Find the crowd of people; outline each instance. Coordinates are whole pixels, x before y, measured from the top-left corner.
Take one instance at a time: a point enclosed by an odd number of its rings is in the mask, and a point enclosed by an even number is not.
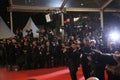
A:
[[[68,66],[70,71],[70,73],[72,80],[77,80],[77,78],[76,73],[80,64],[82,64],[82,68],[85,79],[85,80],[90,77],[92,76],[100,78],[98,79],[101,80],[105,80],[104,74],[105,68],[107,72],[109,80],[120,80],[119,66],[120,60],[120,54],[118,51],[114,53],[111,53],[111,49],[107,48],[104,47],[100,33],[96,30],[93,31],[92,28],[90,31],[90,29],[86,31],[84,30],[85,33],[83,33],[81,29],[77,30],[76,34],[68,36],[67,40],[63,41],[61,37],[62,36],[55,35],[53,31],[46,31],[44,28],[40,33],[40,34],[39,38],[34,38],[33,35],[32,30],[28,31],[26,31],[27,33],[27,35],[23,37],[23,35],[22,30],[20,30],[16,31],[16,36],[13,38],[8,39],[0,41],[0,65],[2,66],[6,66],[7,64],[7,69],[11,71],[13,70],[17,71],[20,70],[44,68],[49,68],[63,66]],[[107,50],[107,54],[106,52]]]

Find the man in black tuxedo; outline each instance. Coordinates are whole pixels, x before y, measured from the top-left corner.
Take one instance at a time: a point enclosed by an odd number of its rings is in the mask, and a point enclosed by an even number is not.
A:
[[[53,49],[49,41],[47,42],[46,43],[46,48],[45,46],[46,52],[46,60],[47,66],[49,69],[52,65],[51,64],[51,59],[53,52],[52,54],[53,50]]]
[[[34,69],[38,68],[39,62],[39,49],[38,49],[36,41],[33,41],[32,44],[32,50],[31,54],[32,60],[32,68]]]
[[[77,48],[77,44],[76,43],[72,43],[71,45],[72,51],[71,49],[69,50],[68,51],[66,55],[67,57],[67,62],[69,69],[72,80],[77,80],[77,78],[76,73],[77,73],[80,62],[80,56],[79,52]],[[65,52],[64,49],[63,51]]]
[[[31,48],[29,44],[27,43],[29,42],[24,42],[23,45],[22,49],[24,54],[23,60],[24,58],[24,64],[23,68],[26,69],[31,69]]]
[[[46,59],[46,52],[45,45],[43,43],[39,48],[39,64],[40,68],[44,68],[45,67]]]
[[[16,55],[15,57],[16,49],[16,41],[17,40],[13,39],[9,42],[9,40],[7,44],[6,45],[7,58],[8,70],[12,70],[12,68],[16,63]]]

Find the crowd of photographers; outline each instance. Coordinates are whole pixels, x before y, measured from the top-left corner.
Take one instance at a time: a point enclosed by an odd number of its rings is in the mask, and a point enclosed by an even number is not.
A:
[[[104,70],[107,69],[109,80],[120,80],[120,73],[116,70],[120,70],[119,65],[120,62],[119,57],[119,52],[115,52],[115,54],[110,53],[120,49],[112,49],[108,47],[104,47],[102,39],[98,30],[90,30],[90,29],[86,31],[84,29],[84,34],[83,31],[80,29],[75,31],[77,32],[73,35],[70,35],[64,42],[61,38],[61,36],[56,36],[53,31],[49,32],[46,32],[46,30],[42,30],[42,31],[40,34],[40,38],[33,38],[33,34],[31,29],[25,37],[23,37],[23,35],[22,30],[18,30],[15,37],[10,39],[2,40],[0,43],[0,66],[7,66],[7,69],[11,71],[13,70],[17,71],[20,70],[44,68],[46,67],[49,68],[61,66],[68,66],[69,68],[72,80],[77,80],[76,73],[81,62],[82,65],[83,73],[86,79],[92,76],[98,77],[101,80],[105,80],[104,75]],[[83,38],[86,37],[88,38]]]

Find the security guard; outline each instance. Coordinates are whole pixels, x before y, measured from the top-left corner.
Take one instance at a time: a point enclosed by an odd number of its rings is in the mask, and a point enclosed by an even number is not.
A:
[[[81,60],[83,72],[85,79],[85,80],[90,77],[91,69],[89,64],[89,60],[87,59],[89,54],[91,53],[90,40],[88,38],[84,38],[83,43],[83,45],[81,49],[81,53],[82,55]]]

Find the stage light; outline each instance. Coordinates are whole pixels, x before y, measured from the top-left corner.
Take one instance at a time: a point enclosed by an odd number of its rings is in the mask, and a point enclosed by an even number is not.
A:
[[[60,31],[62,34],[62,29],[60,27]]]
[[[67,18],[66,21],[66,23],[69,23],[70,22],[70,18]]]
[[[83,2],[82,4],[81,2],[80,6],[84,6]]]
[[[73,19],[75,23],[76,22],[80,19],[80,18],[81,17],[77,17]]]
[[[120,38],[119,33],[115,32],[114,32],[110,34],[109,33],[109,38],[113,41],[118,41]]]

